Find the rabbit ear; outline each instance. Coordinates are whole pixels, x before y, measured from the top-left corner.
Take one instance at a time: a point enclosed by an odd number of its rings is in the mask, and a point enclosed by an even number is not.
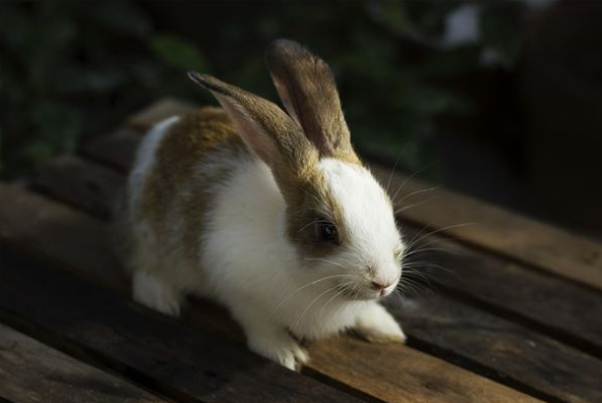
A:
[[[189,76],[193,81],[212,92],[234,123],[247,146],[257,154],[272,170],[281,188],[294,181],[290,176],[301,176],[311,167],[317,164],[318,157],[317,153],[303,133],[298,124],[276,105],[269,101],[212,77],[194,72],[190,72]]]
[[[272,43],[267,52],[267,61],[270,72],[278,92],[288,112],[301,126],[306,136],[315,146],[319,150],[321,155],[325,156],[359,161],[353,150],[350,140],[350,133],[344,118],[339,97],[332,72],[327,64],[296,42],[280,38]]]

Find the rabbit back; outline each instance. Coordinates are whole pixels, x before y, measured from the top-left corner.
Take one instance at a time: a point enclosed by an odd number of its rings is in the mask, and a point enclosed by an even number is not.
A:
[[[126,266],[132,271],[142,270],[164,279],[184,291],[191,291],[203,286],[203,273],[198,268],[202,241],[215,199],[216,192],[230,177],[242,160],[248,159],[250,154],[225,112],[219,108],[204,108],[183,116],[170,118],[158,124],[146,135],[138,150],[134,166],[129,177],[123,224],[125,235],[123,241]]]

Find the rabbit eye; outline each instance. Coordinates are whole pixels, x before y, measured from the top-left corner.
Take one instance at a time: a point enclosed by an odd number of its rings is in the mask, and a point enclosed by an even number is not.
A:
[[[318,223],[318,234],[321,240],[325,242],[331,243],[338,244],[339,240],[338,231],[336,226],[333,223],[325,221],[327,222],[322,222]]]

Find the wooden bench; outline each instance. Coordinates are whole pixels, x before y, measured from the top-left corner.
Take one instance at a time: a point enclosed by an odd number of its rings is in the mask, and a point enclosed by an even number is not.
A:
[[[390,305],[409,336],[408,344],[373,345],[348,335],[310,345],[311,361],[301,374],[286,370],[246,350],[242,332],[223,309],[207,301],[193,301],[181,321],[165,317],[130,302],[128,281],[111,251],[109,231],[112,201],[122,188],[135,149],[143,133],[154,123],[170,115],[185,113],[192,106],[166,99],[127,120],[124,126],[85,145],[77,156],[63,156],[43,165],[29,187],[1,183],[0,401],[21,402],[299,402],[602,402],[602,245],[461,195],[429,185],[372,164],[371,169],[397,196],[398,218],[409,239],[420,239],[414,263],[430,281],[424,283],[421,276],[409,278],[423,287],[402,304],[392,297]]]

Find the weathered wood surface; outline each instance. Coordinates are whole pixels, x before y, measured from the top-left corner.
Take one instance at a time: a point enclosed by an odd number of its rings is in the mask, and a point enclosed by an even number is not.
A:
[[[163,402],[167,401],[143,390],[114,375],[109,374],[49,347],[7,326],[0,324],[0,395],[15,402],[32,403],[106,403],[110,402],[139,403]]]
[[[569,347],[544,335],[528,330],[519,324],[491,315],[465,304],[433,294],[428,297],[421,298],[414,303],[407,303],[401,308],[394,310],[394,314],[401,319],[409,335],[427,349],[444,358],[466,365],[465,360],[472,362],[477,370],[494,377],[502,377],[508,384],[541,397],[545,400],[559,399],[568,402],[602,402],[602,389],[599,384],[602,377],[602,361],[598,359]]]
[[[375,175],[395,193],[399,189],[396,202],[402,222],[412,237],[422,230],[445,231],[446,237],[428,237],[423,243],[426,260],[435,264],[420,265],[421,272],[429,275],[441,292],[394,306],[395,314],[402,318],[412,346],[424,352],[401,345],[374,346],[351,337],[345,337],[311,345],[312,359],[306,373],[365,398],[369,395],[385,401],[532,401],[536,400],[501,384],[549,401],[582,402],[602,401],[597,379],[601,379],[602,295],[594,289],[602,290],[602,249],[599,244],[442,189],[424,191],[429,185],[372,165]],[[85,155],[113,169],[74,157],[63,158],[53,162],[35,181],[35,187],[52,197],[92,214],[97,218],[17,188],[3,186],[0,208],[2,242],[44,257],[75,273],[82,274],[122,293],[129,288],[108,246],[107,224],[100,221],[109,218],[114,196],[119,192],[142,133],[159,120],[191,110],[189,105],[167,99],[128,120],[128,125],[113,135],[99,138],[81,149]],[[243,339],[240,330],[222,309],[203,300],[188,312],[184,320],[196,328],[239,343]],[[179,388],[160,383],[158,389],[183,399],[190,397]],[[437,264],[451,269],[451,273],[438,269]],[[432,247],[452,253],[433,252]],[[424,350],[441,358],[425,355]],[[469,222],[477,225],[457,226]],[[55,342],[63,337],[56,333]]]
[[[400,174],[394,174],[390,185],[391,189],[401,188],[396,207],[402,210],[398,215],[404,219],[419,225],[437,229],[449,227],[444,233],[499,255],[508,257],[537,269],[547,271],[602,291],[602,245],[594,241],[508,211],[488,203],[441,188],[425,192],[424,189],[432,189],[432,185]],[[390,170],[372,165],[372,172],[385,183],[390,174]],[[457,226],[468,223],[472,225]]]
[[[135,151],[140,141],[140,133],[132,128],[123,127],[115,131],[98,137],[85,144],[81,149],[81,153],[116,170],[124,173],[128,171],[133,160]]]
[[[370,163],[371,170],[383,184],[387,184],[390,191],[396,195],[395,204],[400,211],[399,216],[420,226],[428,226],[434,229],[449,227],[447,234],[496,253],[528,264],[535,268],[545,270],[595,288],[602,289],[602,245],[589,239],[574,235],[554,227],[505,210],[494,205],[441,188],[426,193],[425,189],[433,189],[433,185],[397,172],[391,176],[391,169]],[[171,100],[164,100],[152,105],[129,121],[130,126],[142,131],[148,130],[152,125],[167,117],[187,113],[195,109],[194,105]],[[457,226],[457,224],[475,223],[469,226]]]
[[[329,342],[316,344],[310,348],[312,359],[308,368],[365,393],[386,401],[394,402],[461,401],[489,401],[493,402],[514,401],[533,401],[536,400],[492,381],[430,356],[402,345],[376,345],[355,341],[348,336]],[[73,268],[72,260],[79,261],[81,254],[85,254],[87,250],[61,250],[61,255],[56,255],[56,248],[42,242],[31,242],[32,238],[48,238],[53,229],[46,227],[44,232],[39,231],[34,223],[28,227],[27,233],[8,229],[2,232],[3,240],[15,245],[29,244],[40,245],[47,249],[35,251],[40,254],[49,255],[56,261],[62,261],[66,267]],[[202,306],[191,309],[184,319],[200,328],[218,333],[223,338],[240,338],[240,332],[237,333],[236,325],[226,320],[227,313],[203,300]],[[12,209],[27,207],[35,211],[42,211],[44,216],[65,215],[69,211],[76,216],[83,215],[59,204],[27,192],[4,185],[1,190],[6,195],[8,191],[20,194],[16,199],[22,202],[11,206],[1,203],[0,218],[10,214]],[[106,263],[95,259],[89,259],[87,271],[98,275],[105,284],[115,281],[109,272],[102,270]],[[97,256],[97,249],[104,250],[102,244],[107,242],[102,230],[98,230],[99,238],[88,244],[91,255]],[[348,353],[351,344],[354,352],[345,361],[339,358]],[[438,369],[425,378],[424,374],[431,369]],[[114,289],[123,289],[122,285],[109,285]],[[96,226],[104,228],[105,224],[96,221]],[[426,388],[428,392],[417,394],[415,392]],[[61,243],[62,239],[54,238],[54,242]],[[370,376],[370,367],[374,367],[374,373]],[[77,235],[77,228],[72,229]],[[362,376],[358,376],[360,368]],[[371,357],[378,357],[377,361]]]
[[[115,257],[108,241],[108,228],[86,214],[78,213],[57,203],[44,203],[44,198],[33,196],[19,187],[0,184],[1,201],[0,206],[0,233],[3,240],[12,241],[19,247],[30,253],[41,253],[50,258],[62,259],[63,256],[70,256],[69,261],[62,263],[71,269],[96,279],[105,285],[117,286],[122,292],[129,289],[127,278]]]
[[[89,282],[31,259],[22,259],[5,248],[0,256],[2,267],[2,281],[0,285],[0,305],[3,321],[17,326],[30,333],[34,332],[73,355],[89,355],[115,370],[136,378],[160,392],[177,400],[211,402],[356,402],[360,400],[312,379],[288,370],[277,364],[259,357],[242,347],[195,330],[176,320],[151,312]]]
[[[418,264],[415,281],[421,281],[421,277],[428,279],[440,291],[445,291],[462,300],[470,302],[484,309],[514,321],[518,321],[598,357],[602,359],[602,294],[591,289],[555,276],[529,270],[504,258],[491,255],[445,238],[436,235],[428,236],[414,246],[408,265]],[[420,236],[416,228],[406,225],[406,232],[412,237]]]
[[[62,156],[52,160],[48,163],[44,164],[33,179],[34,186],[50,196],[69,203],[76,203],[82,209],[96,215],[106,218],[110,216],[113,209],[112,201],[116,199],[117,194],[124,183],[123,176],[101,165],[90,164],[85,167],[85,171],[81,169],[81,161],[78,157],[70,156]]]
[[[585,350],[602,358],[602,294],[559,278],[532,271],[516,265],[504,258],[476,250],[443,237],[429,236],[418,242],[428,232],[406,224],[404,226],[407,237],[414,245],[410,253],[411,265],[421,263],[410,271],[418,271],[418,277],[425,275],[434,283],[445,286],[457,295],[464,295],[484,303],[487,309],[491,308],[495,312],[502,311],[554,335],[572,345]],[[56,194],[59,199],[68,201],[75,207],[88,210],[88,201],[92,196],[86,186],[72,186],[73,183],[88,183],[93,188],[103,189],[102,196],[94,200],[100,217],[105,217],[114,202],[113,195],[119,195],[125,179],[107,181],[110,170],[94,163],[70,156],[68,165],[60,160],[49,164],[65,166],[60,170],[53,168],[47,171],[61,173],[56,175],[47,174],[34,182],[46,192]],[[100,174],[103,169],[108,172]]]

